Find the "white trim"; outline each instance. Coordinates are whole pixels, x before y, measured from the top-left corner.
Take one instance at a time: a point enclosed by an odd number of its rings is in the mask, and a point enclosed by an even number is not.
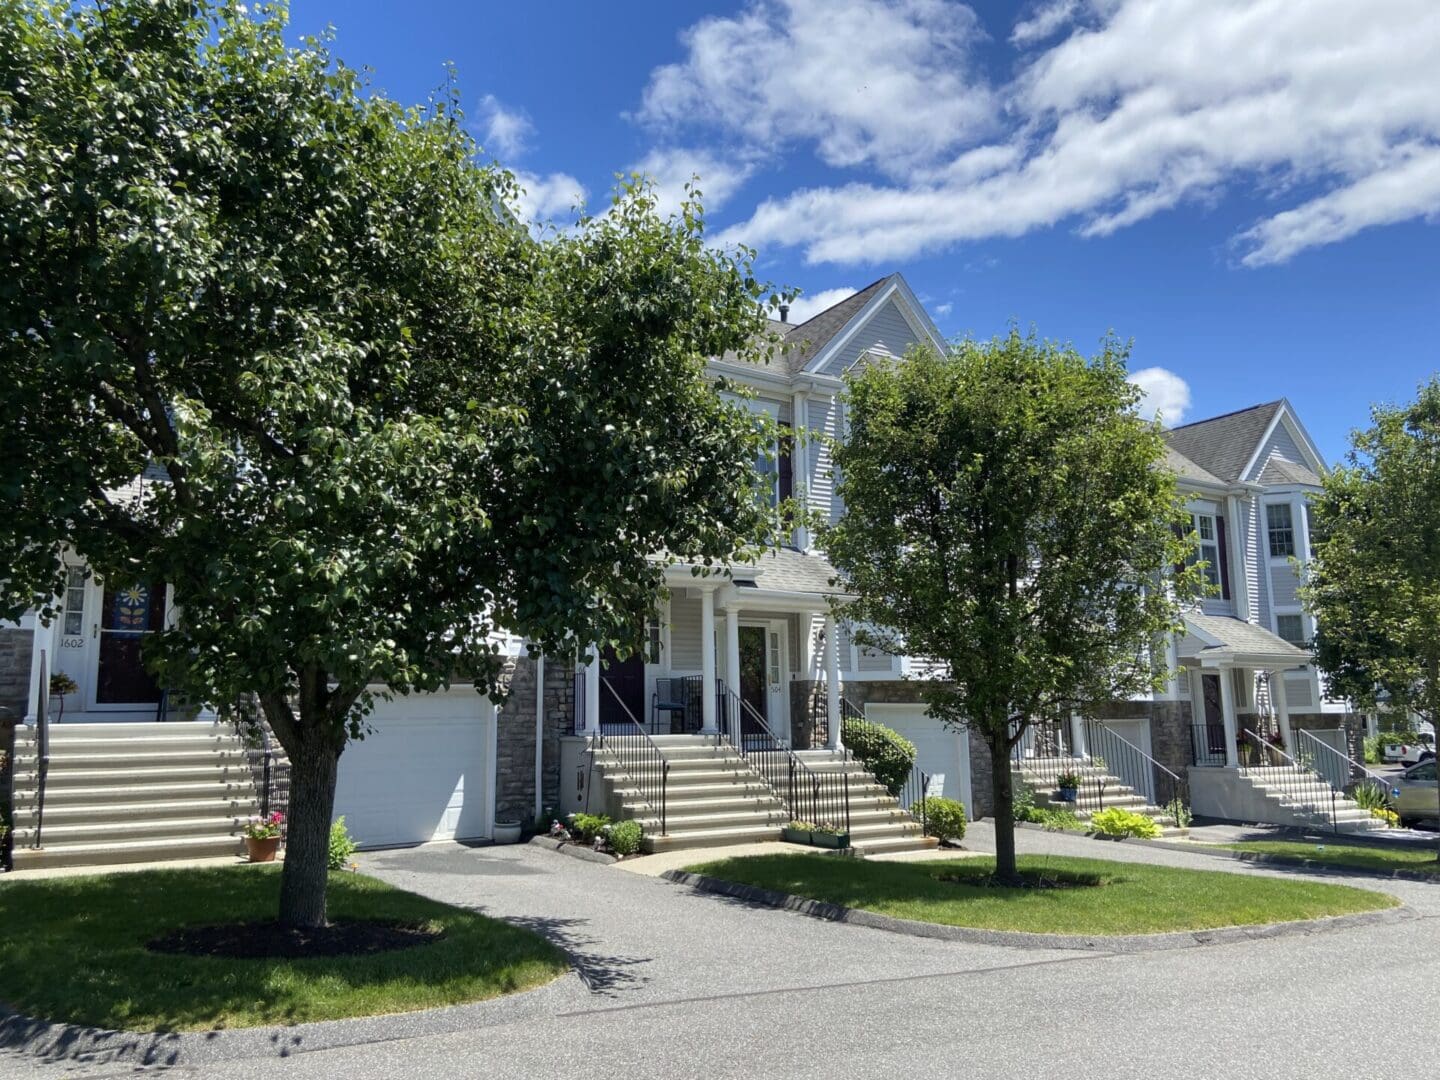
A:
[[[885,303],[898,295],[904,301],[899,306],[902,316],[918,336],[929,339],[929,343],[938,351],[944,352],[946,346],[943,338],[901,275],[896,273],[845,325],[841,332],[836,335],[807,362],[803,370],[809,374],[819,374],[835,355]],[[917,316],[924,321],[917,327]]]
[[[1260,454],[1282,422],[1286,423],[1299,448],[1311,458],[1307,463],[1318,475],[1323,476],[1328,470],[1315,442],[1300,422],[1287,398],[1282,398],[1274,416],[1255,446],[1249,459],[1238,475],[1242,481],[1248,479],[1259,462]]]

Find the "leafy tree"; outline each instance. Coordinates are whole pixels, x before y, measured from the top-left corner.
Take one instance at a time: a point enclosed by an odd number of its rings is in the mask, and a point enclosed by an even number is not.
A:
[[[1313,537],[1301,597],[1317,621],[1313,650],[1331,696],[1348,698],[1368,709],[1377,708],[1385,695],[1392,709],[1415,712],[1432,723],[1440,722],[1440,380],[1439,376],[1421,387],[1416,401],[1404,407],[1373,407],[1371,427],[1354,433],[1348,462],[1325,475],[1323,493],[1311,503]]]
[[[892,651],[931,658],[943,665],[945,676],[924,686],[930,712],[949,726],[977,729],[989,743],[996,808],[997,878],[1016,882],[1010,753],[1034,718],[1060,719],[1090,703],[1153,689],[1168,677],[1152,663],[1149,645],[1178,628],[1181,605],[1202,587],[1198,568],[1185,565],[1187,524],[1173,473],[1161,468],[1165,448],[1159,429],[1136,416],[1137,389],[1126,381],[1125,351],[1111,341],[1095,359],[1014,332],[988,342],[963,341],[944,354],[921,349],[899,363],[871,363],[847,377],[849,435],[833,450],[845,515],[823,538],[849,599],[840,610],[859,625],[856,638]]]
[[[252,694],[292,760],[291,811],[279,917],[293,926],[324,922],[327,843],[338,763],[348,737],[361,736],[375,695],[437,690],[458,679],[498,692],[500,627],[556,653],[584,642],[634,644],[668,558],[707,565],[742,548],[767,526],[750,491],[763,436],[748,413],[721,400],[705,373],[705,357],[759,348],[761,297],[746,260],[706,250],[697,203],[662,221],[646,189],[626,188],[609,214],[537,240],[507,212],[514,180],[479,163],[450,95],[407,110],[377,94],[315,39],[287,48],[284,10],[213,2],[0,0],[0,426],[7,444],[0,475],[0,617],[33,607],[52,615],[67,548],[108,581],[170,582],[183,615],[147,645],[146,661],[167,685],[192,699],[226,704]]]

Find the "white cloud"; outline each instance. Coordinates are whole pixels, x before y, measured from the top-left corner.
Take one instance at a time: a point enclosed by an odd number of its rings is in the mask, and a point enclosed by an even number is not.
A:
[[[820,291],[812,295],[802,294],[792,302],[788,316],[788,322],[797,325],[804,322],[816,315],[855,294],[859,290],[849,287],[839,287]]]
[[[588,196],[586,189],[576,178],[566,173],[558,172],[542,175],[517,170],[514,174],[520,189],[512,207],[519,217],[528,224],[541,225],[560,218],[572,218],[573,208],[584,204]]]
[[[934,311],[936,315],[942,318],[948,317],[952,313],[954,305],[953,302],[945,302],[935,306]]]
[[[1073,21],[1080,7],[1079,0],[1051,0],[1037,8],[1030,17],[1014,25],[1010,39],[1011,43],[1019,47],[1025,47],[1046,40]]]
[[[1231,190],[1259,194],[1269,205],[1263,217],[1231,239],[1243,265],[1273,264],[1376,225],[1424,218],[1440,212],[1440,3],[1425,0],[1089,0],[1082,6],[1047,1],[1014,31],[1028,48],[1009,82],[989,83],[970,57],[982,32],[971,10],[949,0],[787,0],[783,4],[698,23],[686,36],[687,56],[652,73],[641,116],[667,131],[705,125],[764,154],[800,144],[851,176],[767,199],[721,240],[802,248],[809,262],[886,263],[980,239],[1069,225],[1085,236],[1104,236],[1186,203],[1212,200]]]
[[[1143,396],[1138,409],[1147,418],[1158,417],[1164,426],[1173,427],[1182,422],[1191,405],[1191,392],[1187,382],[1177,374],[1162,367],[1148,367],[1132,373],[1128,380],[1141,388]]]
[[[508,109],[492,94],[487,94],[479,103],[474,126],[479,135],[482,148],[487,152],[501,159],[513,159],[522,155],[527,148],[529,139],[534,133],[534,126],[523,111]]]
[[[754,161],[726,159],[706,150],[686,148],[656,148],[626,171],[645,174],[654,184],[658,207],[663,214],[678,210],[685,193],[685,185],[698,175],[700,189],[707,212],[715,211],[725,204],[754,172]]]
[[[793,142],[813,143],[821,159],[834,167],[869,165],[894,176],[953,150],[992,125],[996,106],[979,76],[972,50],[980,34],[978,19],[968,7],[951,0],[784,0],[777,4],[754,4],[737,16],[706,18],[684,33],[685,59],[653,70],[637,118],[656,129],[683,131],[697,125],[714,127],[764,153],[777,153]]]

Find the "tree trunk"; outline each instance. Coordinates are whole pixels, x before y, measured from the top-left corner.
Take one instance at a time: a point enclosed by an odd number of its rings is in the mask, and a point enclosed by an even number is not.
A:
[[[996,853],[995,880],[1005,885],[1019,885],[1023,883],[1016,862],[1013,784],[1007,723],[991,724],[990,735],[990,747],[992,782],[995,803],[994,822]]]
[[[333,812],[340,748],[322,732],[306,726],[299,741],[298,752],[290,751],[289,813],[279,908],[279,921],[286,926],[314,928],[326,925],[326,892],[328,873],[328,838]]]

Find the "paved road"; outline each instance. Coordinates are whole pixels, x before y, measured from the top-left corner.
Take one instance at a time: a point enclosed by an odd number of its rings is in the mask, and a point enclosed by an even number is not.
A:
[[[479,849],[432,847],[366,856],[364,868],[393,883],[536,927],[577,955],[577,973],[536,992],[477,1009],[464,1030],[410,1037],[400,1020],[391,1040],[324,1049],[300,1039],[286,1056],[178,1067],[175,1074],[225,1078],[516,1077],[900,1077],[1041,1076],[1129,1078],[1262,1076],[1311,1080],[1381,1073],[1389,1079],[1435,1076],[1432,1055],[1395,1045],[1377,1016],[1405,1014],[1410,1031],[1440,1030],[1440,885],[1384,883],[1420,916],[1404,923],[1168,952],[1117,954],[1007,948],[925,940],[825,922],[694,893],[665,882],[529,848]],[[1253,873],[1278,873],[1194,855],[1026,831],[1022,848]],[[52,1065],[0,1057],[0,1076],[129,1075],[113,1065]],[[980,824],[968,844],[988,847],[988,831]]]

